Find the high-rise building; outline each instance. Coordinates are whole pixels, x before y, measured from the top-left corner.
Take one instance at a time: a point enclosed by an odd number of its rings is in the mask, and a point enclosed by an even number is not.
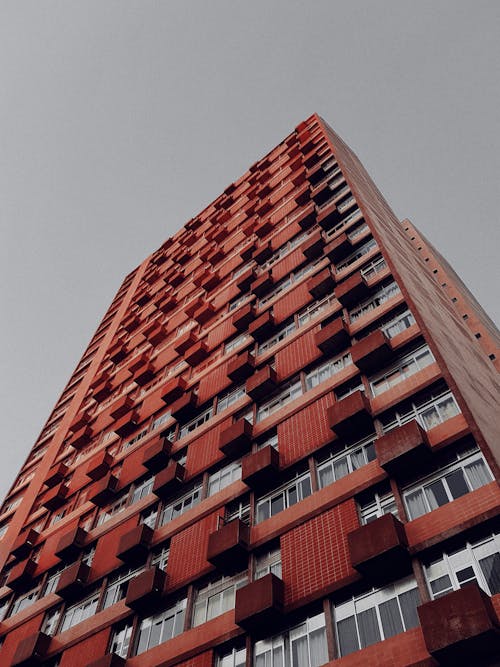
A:
[[[0,662],[2,666],[85,667],[229,667],[410,666],[499,665],[500,543],[498,332],[450,267],[408,221],[399,222],[349,147],[314,114],[126,277],[18,475],[1,509]]]

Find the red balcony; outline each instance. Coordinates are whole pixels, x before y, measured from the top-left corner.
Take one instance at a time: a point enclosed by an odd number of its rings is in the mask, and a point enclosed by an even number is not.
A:
[[[131,333],[139,326],[141,322],[140,318],[136,315],[132,315],[134,316],[128,318],[122,325],[125,330],[127,333]]]
[[[48,509],[49,511],[54,512],[65,504],[68,498],[69,494],[69,487],[62,483],[51,489],[45,494],[42,506]]]
[[[134,410],[126,414],[122,417],[113,424],[113,431],[120,437],[124,438],[129,436],[138,428],[140,416],[138,411]]]
[[[193,315],[193,319],[199,324],[203,326],[211,319],[215,316],[216,310],[214,306],[210,303],[206,302],[197,309]]]
[[[327,413],[330,427],[339,437],[355,437],[360,436],[373,429],[372,421],[369,402],[363,391],[359,390],[337,402],[332,406],[328,408]]]
[[[369,293],[369,289],[364,279],[359,271],[353,274],[345,280],[338,284],[335,292],[337,300],[345,307],[350,307],[362,301],[368,297]]]
[[[248,452],[250,449],[252,441],[252,436],[253,426],[245,419],[240,419],[221,433],[219,448],[227,457],[232,458],[240,456]]]
[[[100,658],[89,663],[88,663],[86,667],[125,667],[126,663],[126,660],[115,653],[107,654]]]
[[[253,634],[269,633],[269,628],[276,627],[282,619],[284,607],[284,586],[282,580],[271,573],[241,588],[236,591],[235,612],[235,623]]]
[[[69,469],[62,461],[51,468],[50,469],[44,483],[47,487],[51,488],[62,482],[65,478],[67,474]]]
[[[33,581],[33,577],[37,567],[37,562],[31,558],[27,558],[19,562],[11,568],[6,585],[14,591],[22,591],[31,586]]]
[[[207,560],[211,563],[218,569],[225,572],[238,571],[246,568],[248,560],[248,555],[250,540],[250,531],[249,526],[240,520],[236,519],[224,525],[214,532],[209,535],[207,554]]]
[[[86,410],[79,413],[75,418],[71,424],[70,429],[73,432],[77,431],[82,428],[86,426],[91,420],[91,415],[89,411]]]
[[[463,666],[482,665],[485,659],[488,666],[499,665],[496,661],[490,663],[489,658],[495,655],[498,656],[500,629],[498,620],[490,598],[473,582],[459,589],[432,601],[423,604],[417,609],[424,639],[427,649],[438,661],[440,665]]]
[[[133,409],[135,402],[130,396],[124,395],[118,400],[113,404],[113,408],[110,412],[111,417],[115,420],[118,420]]]
[[[256,296],[260,298],[269,291],[270,291],[274,284],[272,276],[270,270],[263,273],[252,282],[250,289]]]
[[[31,528],[20,533],[14,543],[11,552],[12,556],[19,560],[26,559],[30,554],[35,545],[39,535],[38,531],[32,528]]]
[[[246,456],[242,460],[242,481],[253,489],[260,489],[267,488],[271,483],[275,482],[279,471],[279,453],[273,446],[269,445]]]
[[[371,580],[382,583],[395,577],[402,576],[410,570],[410,558],[408,552],[408,544],[403,524],[393,515],[389,513],[349,533],[348,538],[349,551],[353,567]]]
[[[319,299],[332,293],[335,283],[333,276],[332,276],[328,267],[326,267],[307,281],[307,288],[312,297]]]
[[[112,474],[108,474],[94,485],[91,490],[88,500],[97,506],[103,507],[111,502],[118,491],[119,479]]]
[[[252,257],[256,262],[257,264],[261,265],[265,262],[272,256],[273,252],[270,242],[267,242],[255,250]]]
[[[167,467],[162,470],[156,475],[153,488],[153,493],[161,498],[165,498],[179,490],[182,486],[185,475],[185,468],[180,464],[176,462],[171,462]]]
[[[185,352],[184,359],[189,365],[193,367],[196,366],[206,359],[210,355],[205,341],[199,341]]]
[[[111,466],[113,464],[114,458],[110,453],[105,450],[103,450],[93,457],[89,463],[86,472],[86,476],[95,481],[102,478],[108,473]]]
[[[304,230],[309,229],[314,223],[316,219],[316,211],[314,203],[311,201],[303,207],[297,217],[294,217],[294,221]]]
[[[255,280],[256,277],[254,268],[250,267],[237,277],[236,282],[238,289],[241,293],[245,293],[250,290],[251,285]]]
[[[254,401],[258,401],[265,397],[270,395],[278,386],[278,381],[276,371],[270,366],[265,366],[253,374],[246,382],[246,392]]]
[[[87,584],[90,572],[90,566],[82,562],[75,562],[64,570],[61,574],[55,591],[57,595],[66,600],[74,599],[80,595]]]
[[[36,667],[42,664],[46,659],[52,637],[41,632],[37,632],[20,640],[11,662],[11,667]]]
[[[113,386],[111,382],[107,379],[102,381],[97,385],[93,388],[92,397],[99,403],[103,401],[108,398],[113,390]]]
[[[173,311],[177,307],[177,303],[176,299],[172,296],[168,296],[161,299],[156,303],[157,309],[163,313],[163,314],[167,314]]]
[[[240,383],[244,381],[254,373],[255,365],[255,360],[252,354],[248,350],[235,357],[229,362],[227,370],[227,375],[233,382]]]
[[[160,603],[165,596],[167,585],[167,577],[165,572],[156,566],[154,566],[145,570],[129,581],[126,596],[125,603],[128,607],[138,611],[148,611]]]
[[[323,327],[320,331],[315,334],[315,344],[324,354],[328,354],[338,352],[349,346],[351,340],[344,321],[340,316],[334,320]]]
[[[190,330],[178,337],[175,341],[173,345],[174,349],[180,355],[184,355],[185,352],[196,343],[198,342],[198,338],[194,331]]]
[[[161,398],[165,403],[169,404],[175,401],[181,397],[187,390],[187,382],[182,376],[178,376],[173,378],[166,383],[163,388],[163,392]]]
[[[267,338],[273,333],[275,327],[274,318],[270,310],[268,310],[252,321],[248,327],[248,331],[255,341],[260,342],[264,341]]]
[[[331,241],[325,247],[324,252],[333,264],[338,263],[352,251],[352,245],[348,238],[346,233],[342,233]]]
[[[337,208],[335,203],[332,200],[331,202],[322,207],[317,214],[317,222],[324,230],[328,230],[341,221],[341,215]],[[327,247],[325,247],[324,253],[327,254]]]
[[[268,235],[273,229],[273,226],[270,220],[266,220],[255,226],[254,231],[257,237],[261,239]],[[263,215],[271,210],[272,206],[270,202],[267,202],[267,205],[261,209],[259,215]]]
[[[197,409],[197,398],[193,391],[188,391],[180,398],[175,401],[171,406],[171,414],[179,422],[188,420],[194,415]]]
[[[109,352],[109,357],[112,363],[116,365],[125,359],[128,353],[127,345],[121,343],[113,346]]]
[[[70,562],[76,559],[84,547],[87,536],[87,532],[82,528],[77,526],[63,534],[59,541],[55,550],[55,555],[63,561]]]
[[[321,256],[323,252],[324,240],[319,229],[315,230],[301,247],[302,252],[307,259],[311,261]]]
[[[154,530],[145,524],[140,524],[120,537],[117,554],[117,557],[124,562],[129,563],[137,563],[145,559],[149,552],[149,549],[153,535]]]
[[[79,451],[86,447],[90,442],[92,438],[93,434],[92,429],[88,426],[84,426],[77,431],[73,433],[69,441],[70,446]]]
[[[153,363],[146,361],[141,364],[141,365],[134,373],[133,381],[139,386],[145,386],[154,379],[155,375],[155,368]]]
[[[211,252],[207,257],[207,261],[213,265],[214,266],[223,259],[224,259],[224,253],[221,248],[217,248]]]
[[[412,469],[416,469],[431,458],[431,451],[426,431],[414,420],[392,430],[375,441],[376,456],[380,466],[391,475],[397,475],[402,472],[406,472]]]
[[[172,443],[166,438],[158,437],[151,446],[146,449],[144,453],[144,457],[141,464],[150,471],[155,473],[158,472],[167,466],[169,460]]]
[[[255,313],[253,307],[251,303],[247,303],[241,308],[236,311],[232,318],[232,325],[240,332],[245,331],[254,320],[255,318]]]
[[[351,354],[353,362],[362,372],[368,374],[382,368],[390,362],[394,356],[389,340],[381,330],[376,330],[352,346]]]
[[[204,276],[199,286],[209,292],[219,285],[221,279],[217,272],[210,272],[209,274]]]

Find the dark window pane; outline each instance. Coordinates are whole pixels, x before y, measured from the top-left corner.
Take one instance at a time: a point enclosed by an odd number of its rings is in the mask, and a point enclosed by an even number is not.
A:
[[[398,596],[403,616],[406,631],[407,630],[419,626],[419,620],[417,612],[417,607],[420,603],[419,593],[417,587]]]
[[[454,499],[458,498],[468,493],[469,489],[465,481],[464,475],[462,470],[457,470],[446,476],[446,480],[449,486],[452,495]]]
[[[449,499],[446,492],[441,480],[438,480],[425,487],[425,492],[430,505],[431,509],[435,509],[449,502]]]
[[[385,639],[400,633],[404,631],[398,604],[396,599],[393,599],[381,604],[379,607],[383,630]]]
[[[360,648],[357,636],[355,618],[356,617],[352,616],[337,623],[337,628],[340,648],[340,652],[342,656],[346,655],[358,650]]]
[[[381,639],[376,613],[374,607],[358,614],[357,616],[361,642],[362,647],[365,647],[377,642]]]
[[[479,561],[479,564],[487,582],[491,596],[500,593],[500,554],[496,553]]]

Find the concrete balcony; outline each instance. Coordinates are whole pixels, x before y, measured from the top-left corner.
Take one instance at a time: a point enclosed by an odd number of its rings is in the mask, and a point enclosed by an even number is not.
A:
[[[206,302],[197,309],[193,315],[193,319],[199,324],[203,326],[211,319],[215,316],[216,310],[211,303]]]
[[[132,564],[138,563],[145,559],[149,553],[151,541],[154,533],[153,529],[145,524],[140,524],[120,537],[117,553],[117,557],[124,562]]]
[[[269,628],[275,627],[282,620],[284,611],[284,585],[282,580],[271,573],[241,588],[236,591],[235,612],[235,623],[247,631],[257,635],[269,632]]]
[[[431,458],[431,451],[426,431],[413,419],[406,424],[392,430],[375,441],[376,456],[380,466],[392,476],[397,476],[414,468],[417,469]]]
[[[126,594],[125,603],[128,607],[140,612],[144,611],[148,611],[160,603],[165,596],[167,584],[167,574],[156,566],[153,566],[140,573],[129,581]]]
[[[382,583],[395,577],[402,576],[410,570],[410,559],[408,551],[408,544],[403,524],[391,513],[384,515],[373,521],[356,529],[348,534],[348,543],[352,566],[373,582]]]
[[[113,431],[120,437],[125,438],[129,436],[137,429],[139,424],[140,416],[139,412],[134,409],[116,421],[113,425]]]
[[[141,365],[134,373],[133,381],[139,386],[141,387],[146,385],[154,379],[155,375],[155,368],[152,362],[145,361]]]
[[[62,483],[51,489],[45,494],[42,506],[48,509],[49,511],[54,512],[65,504],[69,495],[69,486],[63,483]]]
[[[180,355],[184,355],[185,352],[196,343],[198,342],[198,336],[193,332],[195,331],[190,330],[177,338],[174,342],[173,345],[174,350]]]
[[[166,383],[163,388],[161,399],[167,404],[171,403],[182,397],[187,390],[187,382],[182,376],[178,376],[173,378]]]
[[[427,649],[438,661],[440,665],[470,667],[468,666],[483,664],[482,660],[487,660],[494,655],[498,656],[500,644],[500,630],[498,618],[492,604],[491,598],[474,583],[470,583],[435,600],[425,603],[417,608],[424,639]],[[499,662],[489,662],[485,663],[491,667]]]
[[[195,367],[206,359],[209,355],[209,351],[205,342],[206,341],[199,341],[196,343],[186,351],[184,355],[184,359],[189,366]]]
[[[240,419],[220,433],[220,438],[219,449],[229,458],[237,458],[249,452],[251,446],[253,427],[246,419]]]
[[[382,330],[376,330],[352,346],[351,355],[353,362],[359,369],[362,373],[369,374],[378,369],[384,368],[395,357],[389,340]]]
[[[70,562],[76,559],[84,547],[87,536],[87,532],[83,528],[76,526],[71,529],[62,535],[55,550],[55,555],[63,561]]]
[[[249,351],[246,351],[241,353],[230,361],[227,368],[227,375],[234,383],[240,383],[246,380],[254,373],[255,367],[255,360],[253,356]]]
[[[249,291],[253,282],[256,280],[256,275],[254,267],[248,267],[245,271],[236,278],[236,284],[239,292],[243,294]]]
[[[362,301],[367,298],[370,292],[369,288],[359,270],[338,284],[335,293],[336,297],[343,307],[349,308]]]
[[[49,488],[51,488],[61,483],[65,478],[68,472],[69,468],[62,461],[51,468],[45,480],[44,484]]]
[[[9,573],[6,585],[12,590],[17,592],[26,590],[26,589],[31,587],[33,583],[33,577],[37,567],[37,562],[31,558],[27,558],[19,562],[13,566]]]
[[[73,432],[69,440],[69,445],[75,449],[79,451],[86,447],[90,442],[92,438],[93,434],[92,429],[88,426],[84,426],[78,430]]]
[[[330,354],[341,351],[349,345],[351,340],[344,321],[340,316],[323,327],[320,331],[315,334],[315,345],[325,354]]]
[[[179,422],[186,421],[195,415],[197,408],[197,398],[193,391],[188,391],[171,405],[171,415]]]
[[[141,464],[150,471],[156,473],[166,467],[169,461],[172,444],[167,438],[159,437],[144,451],[144,456]]]
[[[312,297],[316,299],[320,299],[325,296],[331,294],[335,285],[335,281],[328,267],[326,267],[307,281],[307,288]]]
[[[185,468],[180,464],[176,462],[171,462],[166,468],[162,470],[156,475],[153,488],[153,493],[162,499],[177,491],[182,487],[185,475]]]
[[[246,568],[248,560],[248,555],[250,539],[250,527],[239,519],[235,519],[219,528],[218,530],[210,534],[208,543],[207,554],[207,560],[220,570],[226,572],[234,572]]]
[[[51,639],[51,637],[42,632],[37,632],[20,640],[11,662],[11,667],[36,667],[43,664],[47,656]]]
[[[271,245],[268,241],[255,250],[252,257],[257,264],[261,265],[265,262],[272,256],[273,252]]]
[[[71,600],[76,598],[81,595],[88,581],[90,571],[90,567],[86,564],[82,562],[75,562],[61,573],[55,593],[65,600]]]
[[[94,485],[90,491],[90,494],[88,500],[98,507],[103,507],[113,500],[118,490],[119,482],[118,478],[109,473],[107,475],[96,483]]]
[[[310,236],[301,246],[301,250],[306,259],[310,261],[318,258],[322,255],[324,246],[324,240],[321,234],[321,230],[317,229]]]
[[[313,201],[308,203],[301,210],[293,220],[304,230],[309,229],[314,223],[316,219],[316,209]]]
[[[107,451],[103,450],[89,462],[85,475],[96,482],[107,474],[114,461],[114,457]]]
[[[332,263],[337,264],[352,251],[352,245],[345,232],[343,232],[325,246],[324,252],[328,257]]]
[[[14,543],[10,554],[19,560],[25,559],[29,556],[37,541],[39,536],[39,532],[31,528],[24,531],[19,534]]]
[[[266,271],[259,276],[251,283],[250,290],[259,298],[263,296],[272,289],[274,283],[271,271]]]
[[[272,334],[275,328],[274,318],[270,310],[268,310],[251,322],[248,327],[248,333],[253,337],[256,342],[262,342]]]
[[[247,393],[254,401],[258,401],[270,395],[278,386],[278,380],[276,372],[271,366],[265,366],[256,372],[247,380],[245,388]]]
[[[327,410],[328,419],[330,428],[340,437],[346,437],[353,438],[360,437],[373,429],[373,423],[371,415],[369,401],[363,392],[359,390],[337,402]]]
[[[240,332],[247,330],[251,322],[253,322],[255,318],[255,314],[254,309],[252,304],[247,303],[235,312],[232,318],[232,325]]]
[[[279,453],[273,446],[269,445],[246,456],[242,459],[242,481],[254,490],[261,490],[266,488],[271,484],[276,481],[276,478],[279,473]]]

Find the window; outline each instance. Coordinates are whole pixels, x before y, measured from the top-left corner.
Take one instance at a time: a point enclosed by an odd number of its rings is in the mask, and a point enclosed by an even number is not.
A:
[[[8,596],[0,600],[0,621],[4,620],[4,618],[5,618],[10,604],[11,598],[12,597]]]
[[[110,505],[98,514],[97,523],[96,525],[99,526],[106,522],[108,519],[122,511],[126,508],[128,499],[129,492],[128,491],[121,496]]]
[[[128,568],[109,580],[105,591],[103,603],[103,609],[117,603],[125,597],[129,580],[138,575],[143,570],[142,566],[141,568]]]
[[[298,246],[304,239],[308,237],[311,232],[309,231],[300,233],[296,236],[287,242],[282,246],[265,262],[261,266],[261,272],[271,267],[287,254],[294,248]]]
[[[216,663],[217,667],[245,667],[246,663],[246,647],[241,647],[239,648],[231,648],[220,652],[217,658],[217,662]]]
[[[285,632],[272,638],[256,642],[254,648],[254,667],[318,667],[328,662],[328,653],[325,623],[325,617],[322,613],[307,619],[304,622]]]
[[[123,658],[127,658],[132,632],[132,623],[126,623],[113,630],[109,651],[111,654],[115,654]]]
[[[60,632],[62,632],[74,626],[88,618],[94,615],[97,609],[100,593],[99,591],[95,591],[85,599],[67,608],[63,614]]]
[[[248,495],[230,502],[226,507],[224,518],[225,523],[228,523],[236,519],[239,519],[246,524],[250,524],[250,503]]]
[[[135,503],[149,495],[152,491],[153,486],[154,482],[154,476],[150,476],[145,479],[136,486],[133,490],[132,495],[128,504],[130,505]]]
[[[340,230],[356,220],[360,220],[362,217],[362,212],[357,208],[349,214],[333,227],[325,234],[326,239],[330,238],[339,232]],[[331,202],[327,202],[328,205]]]
[[[176,636],[183,631],[186,605],[186,599],[184,598],[165,610],[157,614],[142,620],[139,626],[137,645],[135,654],[139,654]]]
[[[0,526],[0,540],[3,538],[6,533],[10,524],[6,523]]]
[[[282,574],[281,561],[281,557],[280,546],[266,551],[257,556],[255,560],[254,577],[258,579],[263,577],[270,573],[274,574],[281,579]]]
[[[176,500],[165,506],[160,517],[160,526],[162,526],[186,512],[200,502],[201,498],[201,484],[198,484],[190,491]]]
[[[306,265],[291,273],[282,280],[278,282],[270,292],[260,299],[258,300],[257,304],[259,308],[266,304],[288,288],[304,276],[311,272],[322,259],[322,257]]]
[[[156,525],[156,522],[158,514],[158,505],[153,505],[140,514],[140,523],[146,525],[151,528],[154,529]]]
[[[346,446],[342,451],[333,451],[325,458],[320,461],[317,468],[319,485],[322,488],[338,480],[368,463],[376,458],[374,442],[375,435],[352,445]]]
[[[492,481],[493,477],[480,451],[477,446],[465,445],[441,456],[435,464],[433,472],[417,482],[413,482],[403,493],[403,499],[410,519],[415,519],[470,492],[487,484]]]
[[[309,471],[305,473],[296,475],[294,479],[257,502],[256,511],[256,523],[263,521],[300,501],[309,496],[312,492],[310,476]]]
[[[436,390],[429,395],[423,396],[406,403],[395,411],[381,417],[384,433],[389,431],[414,419],[426,430],[431,429],[450,418],[461,412],[451,391],[442,391]]]
[[[335,299],[334,295],[330,294],[325,297],[310,304],[299,312],[297,316],[298,325],[299,327],[303,326],[308,322],[314,319],[334,303]]]
[[[181,427],[179,433],[179,439],[187,435],[191,432],[195,430],[205,423],[212,417],[213,413],[212,405],[206,409],[197,416]]]
[[[281,388],[280,389],[278,394],[258,407],[256,421],[258,422],[268,417],[296,398],[303,394],[300,380],[295,380]]]
[[[43,597],[55,591],[59,582],[60,577],[65,568],[66,567],[60,567],[53,571],[48,575],[43,588]]]
[[[230,313],[231,312],[250,299],[251,295],[250,291],[248,293],[241,295],[230,301],[228,309]]]
[[[57,607],[46,612],[41,628],[41,631],[50,636],[53,636],[56,632],[58,627],[61,614],[61,607]]]
[[[378,290],[367,300],[356,306],[349,313],[350,320],[353,322],[374,309],[381,305],[396,294],[400,292],[399,286],[393,281]]]
[[[149,430],[149,428],[147,428],[142,430],[135,436],[130,440],[123,443],[121,448],[123,452],[124,451],[130,448],[136,443],[148,434]]]
[[[408,354],[401,358],[387,370],[370,379],[370,384],[373,395],[376,396],[386,391],[421,370],[435,361],[435,360],[428,346],[424,345],[413,352]]]
[[[419,624],[417,608],[420,602],[417,586],[412,576],[380,589],[373,589],[366,594],[355,596],[341,604],[335,605],[335,618],[338,643],[341,657],[415,627]]]
[[[356,227],[350,232],[346,235],[351,242],[352,241],[365,233],[369,231],[369,227],[366,223],[362,222],[364,223]]]
[[[243,385],[232,389],[221,396],[217,401],[217,415],[227,409],[236,402],[242,397],[246,395],[245,386]]]
[[[9,613],[9,616],[13,616],[24,609],[30,606],[38,599],[40,592],[40,585],[37,585],[36,587],[27,592],[20,595],[15,598]]]
[[[228,354],[236,349],[245,343],[249,339],[249,335],[246,333],[242,333],[231,340],[225,345],[224,350],[224,354]]]
[[[233,482],[241,478],[241,462],[234,462],[222,468],[218,471],[210,475],[208,481],[208,496],[214,495]]]
[[[193,626],[199,625],[234,608],[236,590],[247,583],[247,577],[246,573],[240,573],[232,577],[223,577],[216,581],[211,583],[197,592],[194,604],[193,617]]]
[[[467,542],[463,548],[443,553],[440,558],[424,566],[424,570],[431,597],[435,599],[444,595],[453,590],[457,590],[467,583],[475,581],[487,594],[492,595],[500,593],[500,535],[494,534],[482,540],[472,543]]]
[[[165,571],[168,563],[169,553],[169,546],[162,546],[159,550],[155,552],[152,558],[151,563],[152,566],[156,566],[160,569]]]
[[[377,247],[376,240],[372,238],[362,245],[356,250],[348,255],[343,261],[336,266],[336,271],[339,272],[346,268],[355,262],[359,259],[364,255],[368,253],[372,250]]]
[[[346,353],[323,363],[319,366],[313,369],[306,374],[306,384],[307,390],[309,390],[320,384],[342,370],[348,365],[352,364],[352,361],[350,353]]]
[[[381,326],[381,330],[385,333],[387,337],[391,338],[395,336],[408,328],[414,324],[415,324],[415,320],[412,314],[409,310],[405,310],[405,311],[399,314],[388,322]]]
[[[258,350],[258,354],[261,354],[266,351],[273,347],[280,342],[286,338],[294,332],[296,328],[295,323],[292,321],[283,327],[275,334],[270,338],[264,342],[259,345]]]
[[[363,496],[359,503],[359,508],[361,524],[365,525],[386,514],[391,513],[397,516],[397,505],[393,494],[387,485],[387,491],[385,488],[368,494]]]
[[[362,268],[360,272],[364,279],[368,280],[380,272],[387,268],[387,263],[383,257],[379,256],[374,259],[367,264]]]

